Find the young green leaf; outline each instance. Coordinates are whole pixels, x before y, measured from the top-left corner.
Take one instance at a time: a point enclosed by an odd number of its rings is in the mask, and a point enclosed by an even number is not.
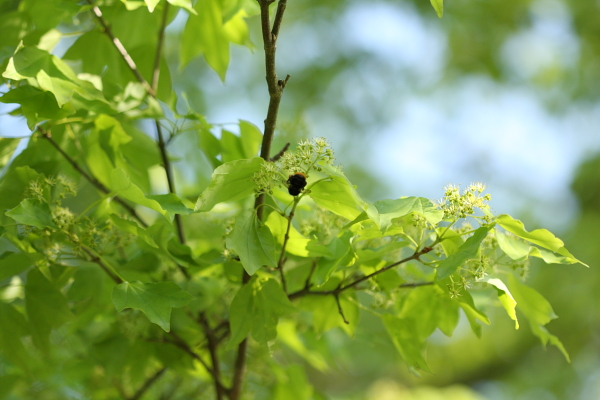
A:
[[[412,369],[416,372],[421,371],[431,372],[429,367],[422,354],[424,349],[425,343],[420,337],[415,325],[416,321],[411,318],[401,318],[391,315],[383,315],[382,320],[391,339],[402,358],[408,365]]]
[[[189,303],[193,298],[190,294],[182,290],[178,285],[173,282],[147,283],[134,283],[124,282],[114,287],[112,294],[112,299],[117,311],[121,311],[126,308],[132,308],[141,310],[148,318],[151,322],[156,324],[162,328],[165,332],[170,332],[170,316],[172,308],[182,307]]]
[[[534,289],[522,284],[514,275],[509,275],[508,282],[510,290],[520,309],[529,321],[533,334],[539,338],[544,346],[549,342],[558,348],[564,356],[566,360],[570,362],[570,358],[561,341],[555,336],[549,333],[544,325],[548,324],[551,320],[557,317],[548,301],[538,292]]]
[[[42,229],[47,228],[56,229],[57,227],[53,221],[52,217],[52,213],[48,204],[34,199],[25,199],[16,207],[6,212],[5,214],[21,224],[33,226]]]
[[[530,256],[541,258],[548,264],[568,264],[581,263],[580,261],[571,256],[563,255],[558,255],[547,250],[536,247],[526,243],[515,237],[496,231],[496,238],[501,249],[512,259],[517,261],[521,261],[526,259]],[[564,253],[566,250],[563,246],[559,251]]]
[[[482,281],[494,286],[497,290],[498,294],[498,298],[501,304],[505,309],[510,318],[515,321],[515,329],[519,329],[519,323],[516,314],[515,310],[517,303],[511,293],[502,280],[495,278],[488,277]]]
[[[459,306],[462,308],[467,318],[472,330],[476,335],[477,337],[481,337],[481,325],[478,324],[477,321],[481,321],[487,325],[491,325],[489,319],[486,315],[476,308],[472,297],[470,293],[466,290],[462,292],[460,297],[458,301]]]
[[[479,249],[482,241],[487,235],[492,227],[490,226],[485,226],[477,229],[472,236],[467,239],[464,244],[459,247],[457,252],[449,256],[440,263],[437,269],[437,279],[440,280],[448,277],[453,274],[461,266],[467,261],[476,258],[479,253]]]
[[[294,226],[290,226],[289,239],[286,247],[286,251],[291,254],[303,257],[308,257],[309,253],[306,247],[310,241],[310,240],[299,233]],[[282,245],[288,224],[288,220],[276,212],[269,213],[269,215],[265,224],[270,230],[275,240]]]
[[[194,58],[203,54],[207,62],[224,82],[225,76],[229,62],[229,42],[223,27],[223,21],[221,3],[217,0],[199,0],[194,7],[198,15],[190,15],[187,22],[181,37],[181,56],[180,63],[182,68],[186,65]]]
[[[430,0],[431,3],[437,14],[439,18],[442,18],[443,14],[443,0]]]
[[[291,304],[279,283],[272,279],[264,280],[254,277],[239,290],[232,302],[230,310],[231,337],[227,347],[232,348],[239,343],[251,332],[254,339],[264,344],[276,338],[278,321],[280,317],[287,315],[296,311],[295,307]]]
[[[421,215],[434,226],[443,218],[443,211],[436,208],[434,204],[428,199],[420,197],[408,197],[394,200],[385,200],[377,201],[373,204],[376,208],[376,212],[368,209],[367,213],[372,220],[379,226],[382,232],[385,232],[390,226],[393,219],[402,217],[411,213],[415,212]]]
[[[244,268],[248,274],[252,275],[260,268],[264,265],[275,267],[277,265],[275,253],[275,242],[269,228],[261,223],[256,216],[255,212],[251,211],[242,213],[236,218],[233,230],[226,240],[228,248],[232,249],[237,253]]]
[[[120,197],[149,208],[156,211],[165,216],[168,214],[157,201],[147,198],[140,188],[132,182],[128,174],[120,168],[116,168],[111,173],[111,189],[119,193]]]
[[[328,165],[323,165],[322,169],[331,178],[317,183],[311,187],[309,196],[320,206],[328,210],[349,220],[353,220],[361,214],[363,209],[368,205],[362,200],[351,183],[341,171]]]
[[[0,170],[6,166],[11,158],[21,139],[4,138],[0,138]]]
[[[62,293],[41,273],[39,269],[32,269],[27,276],[27,282],[25,286],[25,304],[33,341],[42,351],[48,351],[50,345],[49,336],[52,329],[58,327],[72,319],[73,315],[70,310],[66,299]]]
[[[255,185],[253,181],[253,176],[261,167],[264,161],[260,156],[255,158],[232,161],[224,164],[216,168],[212,175],[210,184],[202,193],[198,199],[195,207],[195,211],[209,211],[217,204],[222,202],[238,200],[246,197],[254,193]]]
[[[30,254],[26,253],[11,253],[13,254],[6,255],[0,259],[0,281],[18,274],[30,267],[39,258],[39,254],[35,253]]]
[[[29,363],[32,357],[27,352],[20,338],[28,334],[28,324],[23,315],[12,306],[0,300],[0,326],[3,326],[0,330],[0,351],[10,362],[26,371],[29,369]]]

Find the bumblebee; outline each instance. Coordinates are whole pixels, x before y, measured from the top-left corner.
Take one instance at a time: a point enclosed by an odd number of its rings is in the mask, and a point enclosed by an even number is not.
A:
[[[303,191],[307,184],[306,175],[299,172],[292,175],[290,175],[287,181],[288,189],[289,194],[293,196],[297,196]]]

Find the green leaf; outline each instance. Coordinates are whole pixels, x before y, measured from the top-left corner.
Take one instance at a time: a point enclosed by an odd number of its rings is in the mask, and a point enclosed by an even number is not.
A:
[[[412,291],[407,295],[402,303],[402,308],[398,316],[403,319],[413,319],[415,331],[419,336],[420,342],[424,342],[438,327],[446,336],[451,336],[459,321],[459,311],[457,302],[452,301],[446,290],[442,289],[441,285],[433,284],[435,285],[424,286],[418,289]]]
[[[64,296],[51,282],[46,279],[38,269],[32,269],[27,276],[27,282],[25,285],[25,305],[31,331],[33,341],[42,351],[49,351],[49,335],[51,330],[58,327],[72,319],[73,316],[68,306],[67,300]]]
[[[231,349],[238,344],[251,332],[254,339],[264,344],[275,339],[277,335],[277,326],[279,318],[296,311],[279,284],[274,279],[262,280],[254,277],[238,291],[231,304],[230,313],[231,335],[227,348]]]
[[[159,195],[151,195],[145,196],[149,199],[158,202],[161,208],[165,210],[169,213],[171,221],[175,214],[179,214],[186,215],[190,214],[195,211],[185,205],[181,198],[176,195],[172,193],[167,194]]]
[[[147,198],[141,189],[133,183],[127,173],[120,168],[115,168],[111,174],[111,183],[110,188],[118,193],[119,197],[129,200],[135,203],[149,208],[158,212],[163,215],[168,214],[157,201]]]
[[[504,214],[497,217],[496,221],[501,227],[517,236],[530,242],[557,253],[564,246],[564,242],[545,229],[539,229],[529,232],[524,228],[524,225],[521,221],[514,219],[509,215]]]
[[[1,259],[0,260],[0,281],[18,274],[25,270],[33,265],[34,260],[37,258],[35,254],[19,253],[13,253]]]
[[[490,324],[489,318],[483,313],[476,308],[473,299],[471,295],[468,291],[463,291],[460,296],[458,302],[459,305],[463,310],[467,318],[472,330],[476,335],[477,337],[481,338],[481,327],[476,321],[481,321],[487,325],[491,325]]]
[[[309,253],[307,249],[307,246],[310,240],[299,233],[293,225],[291,225],[289,233],[289,239],[286,248],[286,252],[302,257],[308,257]],[[274,238],[279,244],[283,244],[284,239],[288,224],[288,219],[287,219],[276,212],[269,213],[269,215],[265,224],[270,230]]]
[[[13,163],[7,172],[0,181],[0,210],[3,210],[16,207],[23,199],[31,181],[36,181],[41,175],[39,174],[29,166],[16,167]]]
[[[186,65],[194,58],[203,54],[207,62],[220,77],[224,82],[226,72],[229,62],[229,42],[223,27],[223,17],[219,0],[199,0],[194,7],[198,15],[190,15],[187,22],[181,37],[181,58],[180,62],[182,68]]]
[[[210,211],[216,204],[227,201],[232,201],[241,199],[253,194],[256,187],[253,181],[253,176],[261,167],[264,161],[260,156],[250,159],[232,161],[221,165],[213,172],[209,186],[204,190],[198,199],[195,207],[195,211]]]
[[[308,400],[313,399],[313,389],[308,380],[305,369],[299,365],[294,365],[284,368],[276,364],[272,366],[272,370],[277,378],[277,384],[275,385],[271,400],[287,400],[291,399],[298,400]]]
[[[318,182],[313,186],[309,185],[310,190],[309,196],[314,200],[317,205],[330,211],[347,219],[352,220],[359,216],[367,205],[359,196],[354,187],[342,172],[328,165],[323,165],[322,169],[331,179]]]
[[[430,0],[431,4],[435,10],[439,18],[442,18],[443,14],[443,0]]]
[[[63,109],[59,107],[55,97],[52,93],[46,92],[28,85],[24,85],[11,90],[0,97],[0,102],[7,103],[16,103],[21,105],[21,111],[27,120],[28,127],[33,130],[36,124],[47,119],[60,119],[72,114],[75,110]]]
[[[160,1],[161,0],[144,0],[147,6],[149,11],[152,12],[153,12],[156,6]]]
[[[263,135],[259,128],[255,125],[247,121],[241,120],[239,121],[240,135],[240,139],[244,154],[244,158],[249,158],[257,156],[262,142]]]
[[[383,315],[382,320],[391,339],[402,358],[408,365],[412,369],[416,371],[424,371],[431,372],[429,367],[422,354],[424,349],[425,343],[420,337],[416,327],[416,321],[411,318],[399,318],[392,315]]]
[[[182,290],[178,285],[173,282],[149,283],[133,283],[125,282],[116,286],[113,290],[112,295],[112,299],[117,311],[121,311],[126,308],[132,308],[141,310],[148,318],[151,322],[156,324],[162,328],[165,332],[170,332],[170,316],[172,308],[182,307],[188,304],[193,298],[190,294]]]
[[[25,199],[16,207],[6,212],[5,214],[21,224],[34,226],[40,229],[49,228],[53,229],[57,228],[52,219],[52,214],[48,204],[34,199]]]
[[[298,334],[295,321],[284,320],[279,322],[277,329],[277,336],[279,340],[309,363],[314,368],[319,371],[324,372],[329,370],[329,366],[323,356],[318,350],[307,347],[303,341],[298,336]]]
[[[20,141],[20,139],[4,138],[0,138],[0,170],[6,166],[10,160],[12,156]]]
[[[448,277],[452,274],[467,261],[476,258],[479,253],[481,243],[487,235],[492,227],[493,226],[479,227],[471,237],[470,237],[459,247],[457,252],[449,256],[440,263],[437,269],[437,281]]]
[[[169,3],[175,6],[180,7],[191,13],[197,16],[197,12],[193,9],[193,5],[191,0],[167,0]]]
[[[547,250],[533,246],[522,241],[515,237],[496,231],[496,238],[501,249],[512,259],[518,261],[526,260],[530,256],[534,256],[542,259],[548,264],[567,264],[580,263],[587,266],[571,256],[557,255]]]
[[[334,328],[338,327],[345,331],[351,337],[353,336],[357,326],[359,317],[359,309],[355,294],[349,291],[346,291],[339,295],[339,301],[345,317],[349,324],[345,323],[339,311],[337,303],[334,296],[310,296],[303,298],[299,304],[301,308],[312,312],[312,318],[313,328],[317,334],[321,334]],[[331,281],[335,280],[332,277]]]
[[[158,248],[158,246],[151,236],[150,236],[146,230],[133,221],[126,220],[119,217],[111,213],[110,218],[112,222],[115,226],[123,231],[130,233],[150,246],[154,248]]]
[[[327,246],[329,255],[322,256],[318,261],[313,277],[314,281],[321,285],[328,281],[332,273],[337,270],[338,267],[343,266],[341,267],[352,265],[356,259],[356,255],[352,247],[353,234],[347,231],[343,231],[338,237],[334,237]]]
[[[515,329],[519,329],[519,325],[515,310],[517,303],[511,293],[502,280],[495,278],[488,277],[482,281],[485,282],[497,288],[498,294],[498,298],[501,304],[505,309],[510,318],[515,321]]]
[[[243,46],[245,46],[252,50],[254,49],[254,45],[251,40],[248,25],[245,19],[250,15],[244,10],[240,10],[224,24],[223,28],[225,35],[230,42]]]
[[[244,268],[248,274],[252,275],[264,265],[274,267],[277,265],[275,250],[275,242],[269,228],[261,223],[256,216],[254,211],[241,213],[236,219],[233,230],[226,240],[227,247],[234,250],[237,253]]]
[[[12,306],[0,300],[0,326],[3,326],[0,330],[0,353],[12,363],[27,371],[29,365],[30,357],[22,343],[21,337],[28,334],[28,325],[23,315]]]
[[[431,201],[425,198],[417,197],[408,197],[395,200],[382,200],[374,203],[377,212],[371,209],[366,212],[372,220],[379,226],[382,232],[385,232],[390,226],[393,219],[402,217],[411,213],[415,212],[421,215],[434,226],[443,218],[443,211],[437,209]]]
[[[517,278],[510,274],[508,280],[508,284],[513,295],[520,309],[529,321],[533,334],[539,338],[544,346],[549,342],[558,348],[564,356],[567,361],[570,362],[570,358],[561,341],[555,336],[549,333],[544,326],[557,317],[548,301],[538,292],[534,289],[527,286],[519,282]]]

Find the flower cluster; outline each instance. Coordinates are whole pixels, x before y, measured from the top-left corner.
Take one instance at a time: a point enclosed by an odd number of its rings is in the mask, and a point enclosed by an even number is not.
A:
[[[489,211],[489,206],[487,203],[492,199],[490,194],[481,195],[487,186],[480,183],[472,183],[461,194],[458,186],[450,184],[444,188],[444,196],[437,206],[444,212],[444,218],[450,220],[456,220],[474,215],[475,209],[479,209],[483,211]],[[487,216],[483,218],[487,223]]]
[[[257,188],[256,193],[271,193],[275,187],[283,187],[290,174],[301,173],[308,176],[309,172],[313,170],[321,171],[321,164],[332,164],[334,161],[334,153],[326,139],[321,137],[307,140],[303,140],[299,142],[295,151],[287,151],[278,161],[264,163],[261,169],[253,175],[253,180]]]

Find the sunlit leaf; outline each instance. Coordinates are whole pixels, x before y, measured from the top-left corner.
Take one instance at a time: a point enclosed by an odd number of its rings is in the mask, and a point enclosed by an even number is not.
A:
[[[437,269],[437,279],[440,280],[448,277],[452,274],[467,261],[476,258],[479,253],[481,243],[490,231],[491,226],[487,226],[478,228],[471,237],[470,237],[458,248],[457,252],[449,256],[440,263]]]
[[[227,238],[227,247],[233,250],[237,253],[244,268],[248,274],[252,275],[264,265],[273,267],[277,265],[275,250],[275,242],[269,228],[261,223],[253,211],[240,214],[236,219],[233,230]]]
[[[430,0],[431,3],[437,14],[439,18],[442,18],[443,14],[443,0]]]
[[[570,358],[561,341],[555,336],[549,333],[544,326],[557,317],[548,301],[538,292],[534,289],[519,282],[517,278],[509,274],[508,282],[511,292],[518,305],[518,309],[524,314],[529,321],[532,331],[541,341],[544,346],[549,342],[558,348],[564,356],[570,363]]]
[[[209,211],[217,204],[221,202],[238,200],[253,194],[256,187],[253,181],[253,176],[261,167],[264,160],[258,156],[252,159],[238,160],[226,163],[216,168],[212,175],[209,186],[204,190],[198,199],[195,208],[196,211]]]
[[[498,292],[498,298],[503,307],[506,311],[510,318],[515,321],[515,329],[519,329],[519,323],[516,314],[515,310],[517,303],[507,287],[501,279],[488,277],[482,281],[494,286]]]

